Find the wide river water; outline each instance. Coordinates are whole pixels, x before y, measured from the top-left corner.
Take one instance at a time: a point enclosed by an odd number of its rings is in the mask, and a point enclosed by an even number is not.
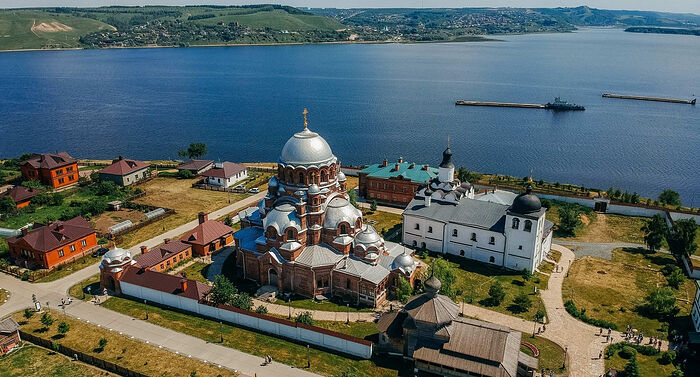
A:
[[[367,164],[400,157],[437,166],[449,135],[456,164],[477,171],[526,176],[532,168],[535,178],[605,188],[612,186],[654,197],[665,187],[681,192],[685,204],[700,205],[700,106],[600,98],[604,92],[689,98],[700,93],[700,38],[691,36],[636,34],[610,29],[586,29],[574,33],[508,36],[497,42],[363,45],[318,45],[257,47],[49,51],[0,53],[0,157],[15,156],[23,152],[65,151],[80,158],[111,158],[122,155],[138,159],[177,158],[177,150],[196,140],[207,143],[210,159],[238,161],[275,161],[287,137],[303,128],[302,109],[308,106],[310,127],[325,137],[343,164]],[[545,103],[559,95],[586,107],[586,111],[557,113],[548,110],[468,107],[454,106],[456,99]]]

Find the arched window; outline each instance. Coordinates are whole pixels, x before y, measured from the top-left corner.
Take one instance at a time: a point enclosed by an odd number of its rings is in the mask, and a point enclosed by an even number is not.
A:
[[[420,230],[420,226],[419,223],[416,223],[415,226],[415,230]]]
[[[460,250],[460,256],[465,256],[465,251],[464,250]]]
[[[272,240],[276,240],[277,236],[277,232],[274,228],[270,227],[269,226],[267,233],[268,238],[269,238]]]
[[[346,280],[346,287],[347,289],[351,289],[351,282],[349,278],[347,279]]]
[[[492,255],[489,259],[490,264],[491,263],[495,263],[495,259]]]
[[[494,245],[495,243],[495,237],[491,236],[489,240],[489,244]]]
[[[519,219],[517,218],[513,218],[512,224],[512,228],[514,229],[518,229],[519,227]]]
[[[305,183],[304,176],[304,174],[300,172],[298,176],[298,183],[302,184]]]
[[[347,228],[345,224],[341,224],[340,227],[340,234],[347,234]]]
[[[287,240],[292,240],[296,237],[294,235],[294,231],[293,229],[289,229],[287,232]]]
[[[458,231],[457,229],[453,229],[452,234],[453,237],[457,237],[458,235]]]
[[[327,175],[325,171],[321,171],[321,182],[327,182],[328,178],[327,179]]]
[[[532,226],[532,221],[528,220],[526,220],[524,224],[524,231],[529,232],[531,232]]]
[[[413,247],[415,248],[417,245],[417,241],[414,240],[412,243]]]
[[[426,243],[424,242],[421,243],[421,248],[424,249],[426,249]]]
[[[472,241],[476,242],[477,240],[477,238],[476,233],[472,233],[471,236],[471,241]]]

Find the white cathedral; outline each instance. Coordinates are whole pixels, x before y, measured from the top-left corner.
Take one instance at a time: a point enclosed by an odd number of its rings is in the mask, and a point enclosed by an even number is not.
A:
[[[454,177],[454,168],[451,151],[449,145],[443,154],[438,177],[419,189],[414,198],[406,208],[403,214],[403,244],[445,254],[451,254],[515,270],[527,269],[533,271],[538,267],[550,250],[552,237],[553,223],[545,219],[546,208],[543,208],[539,199],[528,185],[526,192],[519,195],[506,191],[494,190],[475,195],[474,187],[468,182],[461,182]]]

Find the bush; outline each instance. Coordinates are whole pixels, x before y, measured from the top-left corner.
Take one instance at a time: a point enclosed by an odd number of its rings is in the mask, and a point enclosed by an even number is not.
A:
[[[181,170],[177,173],[177,177],[181,179],[190,179],[194,178],[194,174],[189,170]]]
[[[625,359],[630,359],[634,356],[636,355],[637,351],[633,348],[629,346],[623,346],[621,350],[618,352],[619,356]]]
[[[676,352],[672,350],[665,352],[664,351],[658,361],[661,364],[667,365],[675,361],[676,357]]]
[[[567,311],[571,316],[580,320],[586,323],[593,325],[597,327],[606,328],[617,330],[617,327],[614,323],[603,320],[596,319],[588,317],[585,313],[585,309],[579,311],[579,310],[576,306],[572,300],[567,300],[564,305]]]
[[[666,276],[667,281],[669,285],[673,288],[677,290],[684,283],[686,278],[684,273],[680,269],[676,267],[676,270],[675,270],[670,274]]]
[[[521,275],[522,277],[525,281],[529,281],[532,277],[533,275],[532,273],[529,269],[525,268],[521,271]]]
[[[267,307],[263,305],[260,305],[255,308],[255,312],[259,314],[263,314],[263,315],[268,313],[268,311]]]
[[[311,313],[307,311],[304,312],[299,314],[295,317],[295,322],[304,324],[309,325],[313,325],[313,319]]]

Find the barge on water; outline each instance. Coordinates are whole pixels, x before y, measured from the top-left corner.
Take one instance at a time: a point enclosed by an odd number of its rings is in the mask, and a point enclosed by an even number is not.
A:
[[[468,106],[476,106],[499,107],[522,108],[547,109],[557,111],[586,110],[583,106],[577,105],[561,99],[557,96],[554,101],[546,104],[513,103],[507,102],[495,102],[473,101],[456,101],[455,105]]]
[[[688,104],[695,105],[697,99],[693,98],[692,100],[679,99],[656,97],[639,96],[629,95],[624,95],[604,93],[601,97],[608,98],[624,99],[639,100],[647,101],[664,102],[675,103]]]

